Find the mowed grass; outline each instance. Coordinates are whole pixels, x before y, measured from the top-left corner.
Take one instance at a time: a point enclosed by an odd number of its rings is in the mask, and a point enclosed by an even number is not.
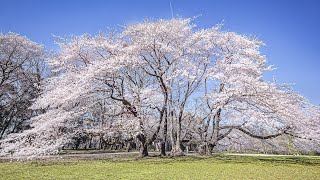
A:
[[[0,179],[320,179],[320,157],[239,157],[227,156],[218,156],[213,158],[193,157],[169,158],[163,158],[125,159],[91,160],[77,160],[73,159],[65,160],[48,160],[20,162],[8,162],[0,163]]]

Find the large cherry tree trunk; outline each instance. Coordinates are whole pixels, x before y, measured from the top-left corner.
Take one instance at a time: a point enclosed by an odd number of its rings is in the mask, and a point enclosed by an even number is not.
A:
[[[167,115],[164,120],[163,131],[163,138],[161,142],[161,150],[160,148],[161,154],[159,155],[163,156],[166,156],[166,149],[167,133]]]
[[[146,138],[144,134],[139,134],[137,137],[137,138],[140,142],[140,157],[145,157],[149,155],[148,152],[148,144]]]
[[[183,113],[181,110],[179,117],[177,121],[176,132],[176,140],[175,144],[172,149],[172,155],[175,156],[182,156],[184,155],[181,147],[181,141],[182,143],[181,136],[181,127],[182,113]]]

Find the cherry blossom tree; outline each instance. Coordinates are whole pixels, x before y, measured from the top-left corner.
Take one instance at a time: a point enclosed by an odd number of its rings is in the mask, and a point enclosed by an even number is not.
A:
[[[139,58],[141,62],[140,68],[152,78],[156,79],[156,82],[161,89],[163,97],[162,107],[160,109],[160,118],[164,118],[163,123],[163,129],[162,146],[164,146],[167,136],[168,119],[170,119],[171,127],[170,135],[173,148],[172,153],[179,156],[182,152],[181,147],[181,125],[182,119],[185,113],[185,108],[189,99],[199,86],[207,72],[207,68],[210,63],[209,57],[212,53],[213,46],[208,42],[213,35],[209,33],[215,34],[216,28],[206,31],[202,30],[198,31],[193,30],[194,25],[190,23],[191,19],[174,19],[170,21],[158,20],[160,21],[149,21],[127,27],[123,33],[124,38],[128,40],[128,44],[132,54]],[[165,155],[164,150],[161,155]]]
[[[226,137],[234,130],[239,131],[254,138],[263,139],[271,139],[286,134],[297,138],[312,139],[319,140],[317,127],[319,126],[319,107],[313,106],[305,99],[292,90],[288,85],[284,84],[269,83],[263,80],[263,72],[273,69],[266,64],[266,58],[259,53],[259,48],[263,43],[254,39],[227,32],[223,34],[220,42],[220,57],[216,58],[215,64],[210,71],[208,78],[205,84],[205,94],[204,98],[207,106],[207,114],[203,116],[206,123],[204,127],[204,148],[209,154],[219,141]],[[212,135],[208,135],[209,130]],[[207,128],[211,126],[211,130]],[[312,132],[312,135],[307,135]],[[304,130],[310,131],[308,133]]]
[[[153,134],[160,130],[153,125],[159,123],[155,120],[156,116],[152,111],[158,103],[156,95],[157,89],[154,88],[152,81],[144,77],[145,75],[137,70],[131,70],[140,63],[135,62],[136,58],[128,53],[125,43],[111,35],[101,35],[93,37],[86,35],[78,37],[72,37],[70,40],[62,39],[58,42],[62,50],[49,62],[56,76],[47,79],[43,88],[43,93],[33,106],[33,109],[46,108],[47,112],[34,118],[32,123],[33,129],[28,130],[21,134],[11,136],[2,144],[7,147],[4,152],[12,152],[19,148],[18,155],[46,154],[57,153],[66,143],[70,143],[73,137],[78,135],[81,128],[79,120],[87,114],[93,114],[96,106],[102,102],[107,101],[104,105],[106,120],[115,121],[109,123],[109,133],[112,133],[113,128],[117,127],[124,131],[130,130],[128,134],[135,135],[141,142],[141,152],[143,156],[148,155],[147,150],[147,145],[153,141],[146,138],[149,135],[151,140],[157,137]],[[150,98],[150,94],[154,95],[154,99]],[[37,151],[30,151],[33,147]]]
[[[0,34],[0,139],[1,139],[8,134],[14,132],[18,132],[28,127],[28,123],[27,122],[31,117],[36,115],[36,112],[28,109],[32,103],[32,99],[36,98],[39,94],[40,81],[44,76],[44,69],[45,50],[42,46],[18,34],[10,32],[6,34]]]
[[[191,141],[200,145],[199,153],[211,153],[218,144],[236,132],[258,139],[270,139],[283,135],[313,141],[319,141],[319,107],[312,105],[306,100],[291,89],[288,85],[264,81],[262,73],[273,69],[267,65],[265,56],[261,55],[259,49],[264,44],[255,38],[243,36],[232,32],[221,31],[221,24],[207,29],[196,28],[191,19],[173,19],[148,21],[127,26],[119,33],[112,32],[106,34],[74,36],[68,39],[59,38],[58,44],[62,50],[48,61],[55,75],[45,80],[42,87],[42,94],[33,104],[32,109],[46,109],[46,112],[32,119],[32,128],[21,133],[11,135],[1,142],[1,154],[26,155],[40,155],[57,153],[83,131],[82,119],[87,116],[101,119],[101,127],[90,131],[98,131],[110,134],[121,132],[129,139],[135,138],[139,141],[140,153],[141,157],[148,156],[148,147],[158,139],[161,143],[161,155],[166,155],[165,148],[169,141],[172,147],[171,155],[176,156],[183,155],[183,142]]]

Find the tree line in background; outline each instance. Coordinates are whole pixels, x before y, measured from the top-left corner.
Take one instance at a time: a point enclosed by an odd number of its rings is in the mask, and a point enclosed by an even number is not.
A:
[[[0,87],[0,144],[0,155],[35,155],[54,154],[64,149],[74,149],[89,148],[104,149],[108,147],[127,149],[138,148],[142,157],[148,156],[148,151],[151,147],[159,151],[163,157],[169,151],[172,156],[181,156],[185,151],[190,149],[203,154],[210,154],[215,151],[230,149],[256,149],[257,139],[263,143],[258,148],[271,147],[275,151],[281,149],[284,138],[301,150],[319,151],[320,111],[319,107],[311,104],[303,97],[298,94],[287,84],[268,82],[263,79],[263,74],[274,69],[266,63],[266,58],[259,50],[263,43],[255,38],[221,30],[221,24],[207,29],[198,29],[191,19],[173,19],[148,21],[126,26],[121,32],[112,31],[107,34],[73,36],[69,38],[58,38],[59,52],[50,54],[41,46],[20,35],[12,33],[0,35],[1,82]]]

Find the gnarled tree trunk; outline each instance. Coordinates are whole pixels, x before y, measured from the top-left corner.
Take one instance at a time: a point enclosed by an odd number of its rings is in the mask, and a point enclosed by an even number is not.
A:
[[[149,155],[148,152],[148,144],[146,138],[144,134],[139,134],[137,137],[141,144],[140,145],[140,157],[145,157]]]

